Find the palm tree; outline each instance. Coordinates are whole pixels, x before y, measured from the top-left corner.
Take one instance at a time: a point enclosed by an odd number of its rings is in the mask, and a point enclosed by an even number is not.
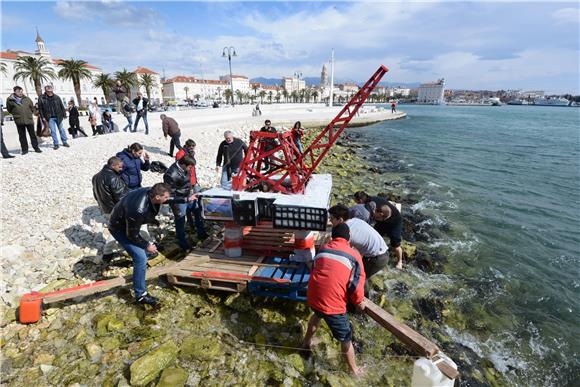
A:
[[[131,99],[131,88],[138,85],[138,79],[136,74],[127,70],[124,67],[123,70],[115,72],[115,77],[117,81],[120,81],[121,85],[125,87],[127,91],[129,99]]]
[[[151,100],[150,96],[151,94],[151,89],[155,81],[152,75],[150,74],[141,74],[140,85],[144,87],[146,92],[147,98],[149,100]]]
[[[296,103],[298,99],[298,93],[295,89],[291,94],[292,102]]]
[[[276,102],[279,103],[281,98],[281,95],[279,91],[277,91],[277,93],[275,97]]]
[[[199,94],[195,94],[194,97],[195,100],[199,101],[201,97],[201,95]]]
[[[230,101],[230,103],[233,103],[233,94],[231,89],[227,88],[228,89],[225,89],[223,93],[225,98],[226,98],[226,101]]]
[[[238,98],[239,104],[242,104],[243,97],[243,93],[239,90],[236,90],[236,95]]]
[[[5,63],[4,62],[0,62],[0,72],[6,75],[7,75],[7,67]]]
[[[33,83],[38,97],[42,94],[41,84],[57,77],[57,75],[46,58],[43,57],[37,58],[30,56],[24,56],[22,57],[18,57],[14,66],[16,72],[13,78],[15,82],[21,79],[24,81],[28,80]]]
[[[185,86],[183,90],[185,91],[186,95],[186,100],[189,100],[188,95],[189,90],[190,90],[188,86]]]
[[[274,92],[270,90],[268,93],[268,96],[270,104],[272,103],[273,93]]]
[[[259,94],[261,103],[263,103],[263,99],[266,95],[266,94],[265,90],[261,90]]]
[[[87,62],[83,60],[76,60],[72,58],[68,60],[63,60],[58,63],[58,66],[62,68],[59,70],[58,75],[61,79],[66,80],[71,80],[73,83],[74,91],[77,98],[77,102],[80,107],[81,105],[81,92],[80,81],[83,79],[91,80],[92,76],[90,70],[86,66]]]
[[[285,88],[282,93],[285,99],[286,104],[288,102],[288,98],[289,94],[287,90]]]
[[[110,94],[113,84],[113,80],[109,74],[103,73],[99,73],[101,74],[98,74],[94,77],[93,82],[94,87],[101,88],[103,92],[107,105],[109,104],[109,98]]]
[[[316,102],[319,95],[317,90],[313,90],[312,94],[311,95],[314,100],[314,102]]]
[[[253,83],[251,87],[254,91],[254,95],[258,94],[257,93],[257,89],[261,88],[260,87],[260,84],[258,83],[254,83],[254,85]]]

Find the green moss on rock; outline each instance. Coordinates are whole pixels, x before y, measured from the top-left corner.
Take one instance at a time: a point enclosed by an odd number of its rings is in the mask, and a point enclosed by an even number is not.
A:
[[[176,359],[179,349],[173,341],[168,341],[135,361],[130,365],[131,381],[131,385],[138,386],[144,386],[150,383],[158,376],[160,372],[173,363]]]

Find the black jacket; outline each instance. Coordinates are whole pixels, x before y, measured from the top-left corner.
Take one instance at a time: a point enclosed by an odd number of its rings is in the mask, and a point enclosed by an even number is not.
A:
[[[235,138],[230,145],[225,140],[221,142],[216,159],[216,163],[217,167],[222,166],[222,158],[223,160],[223,167],[231,166],[232,169],[238,169],[243,160],[244,157],[248,150],[247,146],[240,138]]]
[[[147,114],[148,108],[148,99],[144,97],[142,97],[143,101],[143,108],[141,111],[137,110],[138,105],[139,103],[139,99],[137,98],[133,99],[133,103],[135,107],[136,112],[141,116],[143,116]]]
[[[164,182],[170,186],[172,191],[172,195],[176,198],[186,198],[191,196],[192,188],[191,179],[191,175],[181,168],[177,161],[169,167],[169,168],[165,173],[163,178]]]
[[[94,197],[98,204],[101,210],[105,214],[110,214],[114,207],[129,190],[126,184],[118,173],[113,170],[109,166],[105,165],[102,170],[93,176],[92,180]]]
[[[45,93],[40,96],[38,101],[39,113],[42,118],[48,120],[52,117],[56,117],[59,122],[63,120],[66,115],[65,108],[61,98],[55,94],[49,96]]]
[[[124,234],[132,243],[144,249],[148,246],[149,242],[140,236],[139,232],[142,224],[156,224],[157,222],[155,218],[159,211],[160,205],[153,204],[149,196],[150,188],[145,187],[133,190],[126,194],[114,207],[111,214],[109,224],[110,229]]]

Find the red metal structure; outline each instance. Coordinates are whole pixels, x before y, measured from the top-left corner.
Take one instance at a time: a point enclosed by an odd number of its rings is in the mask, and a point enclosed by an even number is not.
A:
[[[307,182],[329,150],[337,140],[353,117],[388,70],[383,64],[375,73],[342,109],[338,114],[314,140],[306,150],[301,154],[296,146],[292,132],[274,133],[255,131],[250,132],[250,142],[248,151],[240,167],[239,173],[233,177],[233,189],[239,191],[251,191],[259,189],[290,194],[303,194]],[[267,167],[267,171],[262,171],[263,167]]]

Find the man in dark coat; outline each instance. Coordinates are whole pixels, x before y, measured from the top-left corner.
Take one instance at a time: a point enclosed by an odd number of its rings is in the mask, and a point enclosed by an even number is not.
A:
[[[160,118],[162,122],[162,130],[165,138],[170,137],[170,145],[169,156],[173,157],[173,153],[175,146],[179,150],[183,149],[180,143],[180,138],[181,132],[178,124],[172,117],[168,117],[164,114],[160,114]]]
[[[145,133],[147,136],[149,131],[147,118],[148,106],[149,100],[143,96],[141,92],[137,92],[137,97],[132,101],[135,106],[136,114],[136,119],[134,125],[134,132],[138,131],[137,130],[138,124],[140,119],[142,118],[144,122],[145,126]]]
[[[164,175],[163,181],[171,188],[173,199],[180,199],[180,203],[173,204],[172,208],[174,215],[176,234],[180,247],[187,252],[191,247],[187,239],[185,233],[185,225],[186,217],[190,225],[193,224],[192,212],[196,211],[196,226],[198,239],[202,239],[207,237],[201,217],[199,204],[197,200],[197,196],[193,193],[191,181],[191,172],[195,165],[195,161],[188,156],[183,156],[180,160],[171,165]]]
[[[275,138],[262,139],[262,149],[264,152],[268,152],[272,150],[277,147],[278,143]],[[263,132],[276,134],[277,132],[276,128],[271,126],[271,121],[266,119],[264,126],[260,130],[260,132]],[[264,168],[268,169],[274,168],[270,161],[271,157],[265,157],[264,160]]]
[[[235,137],[231,131],[224,132],[224,141],[221,142],[219,147],[216,159],[216,171],[219,171],[220,166],[222,168],[221,187],[225,189],[231,189],[232,176],[238,173],[241,164],[248,150],[247,145],[240,139]]]
[[[122,83],[118,80],[117,79],[115,87],[113,89],[114,94],[115,92],[116,100],[116,110],[117,114],[118,114],[122,113],[123,109],[123,102],[125,98],[127,95],[127,91],[126,87],[122,85]]]
[[[147,293],[146,277],[147,259],[147,253],[153,254],[157,253],[157,248],[155,244],[144,239],[140,234],[141,226],[145,224],[158,224],[156,217],[162,204],[170,201],[170,187],[163,183],[158,183],[150,188],[139,188],[128,193],[114,207],[110,217],[109,229],[114,238],[122,245],[133,260],[133,286],[137,303],[155,306],[159,305],[159,300]]]
[[[44,87],[46,92],[39,97],[39,114],[45,124],[50,128],[51,136],[53,140],[54,148],[56,151],[59,147],[59,143],[56,131],[58,128],[63,146],[69,147],[68,140],[63,124],[63,120],[66,116],[65,107],[62,100],[58,95],[54,94],[52,85],[48,85]]]
[[[7,98],[6,108],[8,112],[12,114],[18,132],[22,155],[27,154],[29,149],[26,133],[28,132],[31,144],[35,152],[39,153],[43,152],[39,148],[38,140],[34,130],[34,120],[33,116],[34,110],[34,104],[31,99],[24,95],[23,89],[19,86],[15,86],[13,89],[14,93]]]
[[[93,195],[108,223],[112,211],[114,207],[129,190],[126,184],[120,176],[123,166],[123,161],[119,158],[113,155],[108,161],[101,171],[94,175],[92,179],[93,191]],[[103,249],[103,262],[110,262],[114,256],[115,246],[116,245],[114,237],[110,235]]]

